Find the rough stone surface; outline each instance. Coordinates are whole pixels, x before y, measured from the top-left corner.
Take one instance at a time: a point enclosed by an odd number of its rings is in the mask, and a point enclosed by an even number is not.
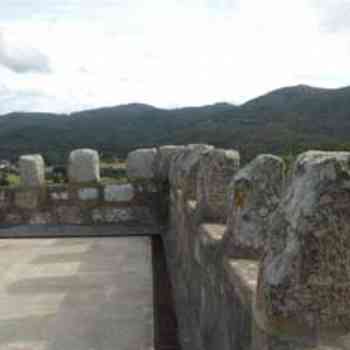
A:
[[[52,220],[52,213],[48,212],[40,212],[36,213],[30,218],[29,223],[31,225],[44,225],[50,223]]]
[[[34,187],[44,186],[45,182],[45,166],[43,157],[38,154],[36,155],[24,155],[19,158],[19,167],[22,184],[25,186]]]
[[[227,216],[227,190],[234,174],[238,171],[240,158],[238,151],[230,150],[214,149],[203,155],[200,160],[197,178],[197,199],[203,220],[209,220],[219,222],[226,222]]]
[[[237,173],[230,184],[228,225],[227,232],[227,252],[229,256],[259,257],[262,252],[267,233],[267,227],[271,216],[274,212],[279,204],[282,193],[284,180],[284,163],[281,158],[271,155],[260,155]]]
[[[185,149],[185,146],[181,146],[167,145],[168,146],[163,146],[158,149],[157,157],[156,162],[156,175],[158,180],[163,181],[168,181],[170,166],[171,159],[177,155],[175,154],[177,154]]]
[[[92,218],[93,222],[98,223],[116,223],[130,221],[134,219],[133,212],[131,208],[111,208],[105,207],[107,208],[98,208],[93,210],[92,213]]]
[[[155,178],[155,164],[157,153],[157,148],[150,148],[148,149],[138,149],[134,151],[129,153],[127,159],[127,174],[130,179],[141,180],[150,180]]]
[[[64,191],[54,191],[50,193],[50,195],[51,199],[56,200],[68,200],[69,198],[68,192]]]
[[[98,198],[99,193],[97,188],[82,188],[78,190],[78,196],[80,200],[97,200]]]
[[[173,188],[182,189],[184,196],[188,199],[196,199],[197,183],[197,175],[200,163],[201,157],[205,154],[214,149],[214,147],[209,145],[199,144],[195,144],[187,146],[181,151],[172,158],[170,165],[169,176],[169,180],[170,184]]]
[[[35,209],[38,205],[39,197],[39,193],[35,191],[29,190],[23,190],[15,193],[15,204],[18,208],[25,209]]]
[[[58,223],[75,224],[83,224],[84,222],[84,218],[82,217],[82,213],[80,207],[76,205],[72,206],[66,205],[62,206],[58,206],[54,211],[56,219]]]
[[[69,181],[73,183],[96,182],[100,181],[100,165],[98,152],[94,150],[88,149],[79,149],[71,152],[68,163],[68,173]]]
[[[134,187],[130,184],[125,184],[123,185],[106,185],[104,191],[104,197],[105,201],[110,202],[118,202],[129,201],[133,199],[135,194],[134,189]]]
[[[314,338],[315,341],[320,341],[348,333],[350,322],[350,237],[349,233],[350,221],[350,153],[334,152],[311,152],[300,155],[296,163],[292,181],[277,210],[273,216],[269,230],[269,236],[259,274],[258,294],[256,304],[256,317],[260,327],[268,333],[289,336]]]

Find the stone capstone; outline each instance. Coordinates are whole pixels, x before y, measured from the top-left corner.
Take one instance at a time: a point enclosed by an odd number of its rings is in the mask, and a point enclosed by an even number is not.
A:
[[[229,256],[234,256],[239,257],[242,255],[252,257],[260,257],[267,235],[269,219],[279,204],[282,193],[284,179],[285,165],[281,158],[271,155],[260,155],[242,169],[234,176],[230,185],[229,201],[228,206],[229,213],[227,223],[227,252]]]
[[[350,194],[350,153],[342,152],[326,152],[310,151],[299,156],[295,165],[291,183],[282,198],[279,206],[272,218],[268,231],[268,239],[260,269],[255,313],[259,326],[267,332],[287,336],[299,336],[309,335],[324,339],[349,333],[350,315]]]
[[[158,180],[165,182],[163,181],[168,181],[170,166],[171,159],[175,156],[180,152],[185,149],[185,146],[180,146],[166,145],[168,146],[163,146],[158,149],[158,151],[156,161],[156,174]]]
[[[24,186],[35,187],[39,187],[45,185],[45,165],[44,160],[42,156],[38,154],[34,155],[24,155],[19,158],[19,169],[22,183]]]
[[[127,159],[127,165],[126,167],[127,171],[127,175],[130,179],[137,180],[149,180],[154,179],[155,175],[155,164],[157,152],[156,148],[150,148],[148,149],[138,149],[134,151],[129,153]]]
[[[201,212],[201,217],[206,220],[225,223],[227,216],[227,189],[231,181],[234,174],[238,171],[239,167],[240,157],[238,151],[231,150],[213,149],[201,157],[197,177],[197,197],[199,208]]]
[[[214,147],[209,145],[201,144],[194,144],[187,146],[173,157],[172,158],[170,163],[169,178],[170,185],[174,188],[181,189],[186,199],[196,199],[197,185],[197,175],[200,163],[201,157],[205,154],[214,149]]]
[[[90,149],[79,149],[71,152],[69,157],[68,164],[68,173],[69,181],[73,183],[96,182],[100,181],[100,164],[98,152],[94,150]]]

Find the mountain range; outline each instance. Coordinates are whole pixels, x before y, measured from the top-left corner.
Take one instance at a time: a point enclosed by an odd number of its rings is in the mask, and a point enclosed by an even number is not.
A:
[[[148,105],[137,103],[84,111],[68,114],[36,113],[12,113],[0,116],[0,159],[15,160],[20,154],[42,153],[49,163],[62,163],[71,149],[86,147],[98,149],[105,158],[115,157],[124,158],[128,151],[137,148],[168,144],[209,143],[218,147],[239,149],[244,162],[261,153],[271,153],[283,155],[293,154],[308,149],[339,149],[350,150],[350,87],[335,89],[324,89],[301,85],[279,89],[249,101],[239,106],[225,103],[218,103],[213,105],[172,109],[161,109]]]

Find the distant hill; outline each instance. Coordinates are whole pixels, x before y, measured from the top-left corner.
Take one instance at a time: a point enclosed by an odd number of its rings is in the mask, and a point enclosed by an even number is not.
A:
[[[53,163],[62,162],[72,148],[89,147],[97,149],[106,157],[113,156],[125,157],[126,153],[134,148],[168,144],[179,144],[205,142],[220,147],[239,149],[245,161],[260,153],[269,152],[286,155],[311,148],[338,149],[350,149],[350,87],[338,89],[323,89],[300,85],[276,90],[239,106],[223,103],[200,107],[191,107],[166,110],[143,104],[131,104],[85,111],[64,115],[37,113],[13,113],[0,116],[0,158],[15,160],[20,154],[38,152],[44,154],[48,161]]]

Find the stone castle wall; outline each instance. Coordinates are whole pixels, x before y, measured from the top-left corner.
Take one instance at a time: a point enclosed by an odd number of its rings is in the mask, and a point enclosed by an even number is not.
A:
[[[14,187],[0,187],[0,222],[1,226],[8,225],[32,224],[41,225],[63,225],[122,224],[132,227],[137,225],[150,226],[158,226],[157,220],[156,193],[155,188],[149,183],[101,184],[99,158],[96,151],[85,149],[72,151],[68,163],[68,171],[69,183],[56,185],[47,183],[45,179],[45,166],[43,158],[39,155],[30,155],[22,156],[19,161],[19,166],[21,178],[21,185]]]
[[[128,166],[136,178],[152,179],[162,185],[163,206],[168,206],[168,229],[162,234],[174,290],[182,349],[215,350],[248,350],[317,349],[321,350],[350,349],[350,196],[350,153],[334,152],[306,152],[298,157],[293,172],[287,180],[283,159],[270,155],[261,155],[243,168],[239,167],[239,153],[233,150],[221,150],[205,144],[137,150],[129,155]]]
[[[21,187],[0,189],[0,221],[1,225],[20,224],[115,224],[133,227],[157,227],[162,236],[174,292],[182,350],[279,350],[306,349],[331,350],[350,349],[350,153],[309,151],[299,156],[294,165],[293,171],[287,178],[283,160],[273,155],[261,155],[245,166],[240,168],[239,153],[234,150],[221,150],[208,145],[187,145],[136,150],[127,156],[127,173],[131,183],[122,185],[104,185],[100,182],[98,154],[91,150],[77,150],[72,152],[68,164],[69,184],[49,187],[45,181],[43,159],[39,156],[25,156],[20,159]]]

